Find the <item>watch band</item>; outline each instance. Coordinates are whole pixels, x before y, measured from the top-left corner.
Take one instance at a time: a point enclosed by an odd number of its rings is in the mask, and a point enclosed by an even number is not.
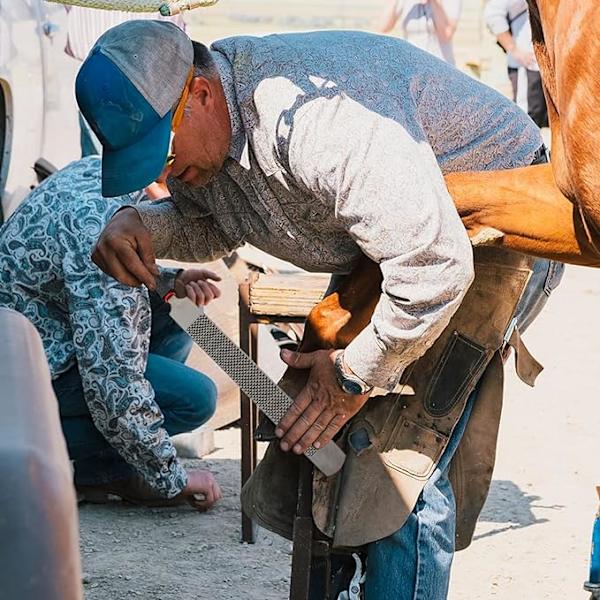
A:
[[[335,369],[338,382],[343,391],[347,393],[356,395],[369,393],[374,388],[367,383],[345,366],[344,359],[344,351],[340,350],[335,359]]]

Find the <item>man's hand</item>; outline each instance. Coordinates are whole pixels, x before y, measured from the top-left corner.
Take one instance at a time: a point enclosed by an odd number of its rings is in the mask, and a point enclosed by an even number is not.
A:
[[[192,507],[200,512],[204,512],[213,506],[222,497],[222,493],[218,484],[214,476],[210,471],[202,470],[187,470],[188,482],[182,492],[188,502]]]
[[[179,298],[183,298],[187,296],[196,306],[204,306],[213,300],[220,297],[221,293],[217,286],[208,280],[221,281],[221,278],[215,273],[206,269],[189,269],[179,272],[175,280],[175,295]]]
[[[521,50],[520,48],[516,47],[511,52],[512,55],[518,63],[527,69],[529,69],[535,66],[535,56],[533,52]]]
[[[131,207],[125,207],[116,213],[103,230],[92,254],[92,260],[106,273],[124,284],[134,287],[144,284],[150,289],[156,289],[155,278],[158,274],[158,269],[152,244],[151,234],[143,224],[136,210]]]
[[[294,453],[301,454],[311,445],[317,448],[325,446],[351,417],[359,411],[369,398],[369,394],[359,395],[352,395],[344,393],[338,384],[335,372],[335,360],[336,350],[321,350],[309,353],[300,353],[283,350],[280,357],[291,367],[297,369],[311,369],[306,386],[301,391],[278,425],[275,433],[281,440],[281,449],[285,451],[292,449]]]

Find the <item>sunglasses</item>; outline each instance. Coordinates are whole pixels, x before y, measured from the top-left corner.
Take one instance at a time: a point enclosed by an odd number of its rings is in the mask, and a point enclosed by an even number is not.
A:
[[[187,77],[183,91],[173,114],[171,126],[172,133],[175,133],[183,118],[186,104],[189,97],[189,87],[193,78],[193,67],[192,67]],[[171,167],[175,160],[175,154],[169,151],[165,164],[166,167]]]

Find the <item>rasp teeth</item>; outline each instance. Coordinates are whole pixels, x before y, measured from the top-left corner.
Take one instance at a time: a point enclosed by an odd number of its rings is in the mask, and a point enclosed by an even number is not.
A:
[[[294,402],[275,382],[206,315],[187,300],[171,299],[171,316],[205,352],[241,389],[261,410],[276,425]],[[326,475],[332,475],[340,469],[345,459],[344,452],[332,442],[323,448],[317,449],[311,446],[304,454]]]

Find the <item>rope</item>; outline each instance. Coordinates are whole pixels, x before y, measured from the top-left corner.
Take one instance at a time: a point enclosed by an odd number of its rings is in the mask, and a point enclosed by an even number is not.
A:
[[[202,7],[207,7],[216,4],[219,0],[49,0],[47,1],[65,4],[74,5],[82,7],[112,10],[121,10],[131,12],[159,12],[163,16],[174,16],[184,11]]]

